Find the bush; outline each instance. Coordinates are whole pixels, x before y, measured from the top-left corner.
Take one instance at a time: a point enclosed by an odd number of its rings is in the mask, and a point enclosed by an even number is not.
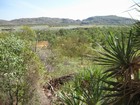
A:
[[[81,73],[77,75],[72,83],[68,85],[68,89],[67,87],[66,90],[61,92],[59,95],[60,96],[60,100],[64,103],[68,105],[86,105],[84,104],[91,105],[98,105],[102,104],[102,100],[101,100],[103,95],[106,93],[102,90],[101,89],[104,85],[104,83],[100,80],[105,79],[102,75],[101,68],[99,67],[94,67],[93,69],[89,70],[85,70]]]
[[[15,103],[18,105],[18,104],[27,105],[32,101],[33,101],[35,91],[35,83],[36,85],[39,79],[39,74],[41,69],[41,65],[37,60],[36,62],[37,58],[35,55],[31,50],[27,44],[22,40],[17,38],[16,37],[11,35],[2,39],[1,37],[0,42],[0,83],[0,97],[3,101],[3,104],[7,104],[12,105]]]

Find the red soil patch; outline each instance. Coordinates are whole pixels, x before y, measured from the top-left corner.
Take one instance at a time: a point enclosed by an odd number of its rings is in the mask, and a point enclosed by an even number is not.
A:
[[[48,47],[49,45],[48,41],[39,41],[36,46],[36,47],[40,48],[44,47]]]

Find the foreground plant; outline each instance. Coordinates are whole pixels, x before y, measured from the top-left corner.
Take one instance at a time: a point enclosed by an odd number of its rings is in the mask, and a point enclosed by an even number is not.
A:
[[[101,70],[98,68],[93,68],[93,70],[86,70],[80,74],[79,74],[75,77],[74,82],[72,86],[68,86],[70,87],[64,92],[63,90],[60,94],[60,98],[62,101],[64,103],[68,105],[86,105],[84,104],[89,105],[100,105],[102,103],[101,99],[104,93],[105,93],[102,89],[101,91],[101,87],[103,87],[104,83],[100,80],[103,79],[102,76]]]
[[[5,37],[0,39],[0,101],[2,101],[2,104],[9,105],[31,105],[35,97],[36,90],[35,87],[38,82],[39,78],[39,70],[42,69],[41,66],[37,60],[35,55],[27,45],[24,41],[12,35],[7,36],[9,37]]]
[[[108,95],[105,95],[104,99],[106,99],[105,102],[106,104],[110,104],[110,103],[114,105],[122,104],[123,105],[139,105],[140,103],[140,88],[139,90],[140,84],[140,76],[139,78],[140,72],[140,53],[139,46],[135,46],[137,45],[135,44],[139,45],[140,41],[136,36],[136,33],[132,33],[132,31],[130,31],[129,35],[123,34],[122,32],[121,37],[113,36],[114,35],[110,34],[107,40],[107,44],[106,46],[102,46],[103,50],[102,52],[98,52],[100,53],[100,57],[98,57],[94,60],[99,63],[97,64],[103,65],[105,65],[109,68],[103,73],[108,75],[106,76],[113,79],[110,81],[103,81],[109,85],[105,87],[102,89],[105,90],[109,92]]]

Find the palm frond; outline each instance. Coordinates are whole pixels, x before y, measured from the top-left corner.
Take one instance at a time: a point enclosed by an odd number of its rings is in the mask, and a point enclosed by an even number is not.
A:
[[[137,74],[138,75],[140,67],[140,60],[139,58],[140,54],[139,49],[140,49],[138,45],[140,43],[140,39],[137,39],[137,35],[139,37],[140,34],[135,35],[135,33],[130,30],[129,34],[125,34],[121,33],[121,36],[115,36],[110,33],[107,40],[107,44],[106,46],[102,46],[103,51],[101,53],[101,51],[99,52],[100,56],[95,58],[95,61],[100,65],[104,65],[109,67],[108,69],[103,72],[106,76],[108,78],[114,78],[110,81],[104,81],[104,80],[102,81],[108,85],[105,85],[107,86],[100,88],[109,93],[102,98],[107,98],[107,103],[112,103],[113,105],[117,105],[117,103],[123,102],[126,104],[131,105],[128,103],[132,103],[135,101],[140,102],[136,99],[140,98],[140,89],[137,87],[140,86],[140,81],[133,80],[130,75],[134,75],[135,71]],[[129,102],[127,101],[128,99],[129,101]],[[137,102],[136,105],[138,105]],[[116,81],[115,79],[116,77]],[[133,103],[132,105],[134,105]],[[117,79],[118,78],[120,79]]]

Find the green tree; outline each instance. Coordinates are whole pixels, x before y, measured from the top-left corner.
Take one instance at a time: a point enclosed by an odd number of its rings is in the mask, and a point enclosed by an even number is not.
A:
[[[31,44],[29,45],[33,47],[31,48],[35,51],[36,51],[36,47],[38,40],[36,33],[36,32],[29,27],[27,26],[23,26],[20,30],[19,34],[18,32],[17,34],[18,38],[20,35],[20,38],[26,41],[28,41],[26,42]]]
[[[37,60],[34,54],[33,53],[23,40],[20,39],[10,35],[10,36],[3,38],[0,39],[0,99],[2,99],[4,103],[5,104],[14,105],[14,103],[17,105],[21,105],[19,104],[26,105],[31,101],[34,95],[34,84],[37,83],[37,82],[39,78],[39,73],[40,65],[34,60]],[[33,85],[33,89],[32,87]]]
[[[36,41],[37,36],[36,35],[35,31],[31,29],[31,28],[27,26],[23,26],[21,29],[21,38],[27,40],[32,41]]]

